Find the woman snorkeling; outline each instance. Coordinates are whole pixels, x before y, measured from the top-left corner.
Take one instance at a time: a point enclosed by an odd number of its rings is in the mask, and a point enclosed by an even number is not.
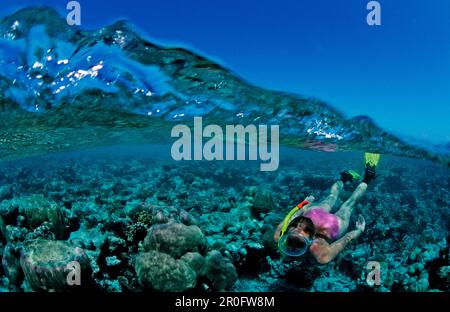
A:
[[[379,160],[380,154],[365,153],[365,160],[366,164],[365,175],[362,181],[357,187],[351,196],[340,208],[336,213],[332,214],[330,211],[334,206],[346,182],[359,180],[360,176],[354,170],[348,170],[341,173],[341,179],[333,184],[330,194],[325,200],[317,204],[313,204],[314,199],[313,195],[308,197],[290,212],[283,222],[277,228],[274,235],[275,242],[276,241],[283,256],[298,257],[304,255],[308,250],[318,263],[322,264],[326,264],[333,260],[347,245],[351,241],[356,239],[365,231],[365,220],[360,214],[356,223],[356,229],[347,233],[346,234],[353,209],[357,201],[362,197],[366,190],[368,185],[375,177],[375,170]]]

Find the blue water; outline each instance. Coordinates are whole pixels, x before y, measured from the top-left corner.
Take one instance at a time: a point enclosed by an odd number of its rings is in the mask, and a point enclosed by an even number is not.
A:
[[[2,20],[1,29],[4,38],[0,41],[2,58],[1,67],[4,104],[3,129],[6,137],[1,158],[5,159],[36,154],[121,143],[158,142],[170,140],[170,130],[175,122],[192,123],[193,117],[200,116],[206,119],[204,123],[280,124],[281,144],[327,151],[365,150],[435,160],[448,166],[448,146],[439,147],[408,144],[407,140],[389,134],[369,117],[347,118],[335,108],[315,98],[263,89],[250,84],[226,68],[188,50],[157,45],[142,38],[132,24],[119,22],[98,30],[83,32],[67,25],[65,19],[52,9],[39,8],[22,10]],[[15,125],[12,135],[10,125]],[[38,139],[40,144],[31,144]]]

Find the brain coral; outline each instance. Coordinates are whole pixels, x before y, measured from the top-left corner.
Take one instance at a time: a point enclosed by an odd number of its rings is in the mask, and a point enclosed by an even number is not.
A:
[[[140,253],[136,258],[135,269],[140,281],[144,286],[158,290],[165,291],[180,292],[195,287],[197,276],[194,270],[182,260],[177,260],[166,254],[155,251],[149,251],[151,252]]]
[[[207,278],[211,281],[212,285],[215,290],[222,291],[234,285],[238,277],[237,272],[234,266],[229,259],[223,257],[220,252],[216,250],[212,250],[206,255],[205,260],[206,263],[205,268],[205,274]]]
[[[91,271],[90,267],[89,260],[82,248],[74,247],[63,241],[56,241],[37,239],[24,243],[21,255],[20,263],[26,279],[29,285],[33,290],[56,291],[62,291],[70,288],[68,281],[68,275],[70,271],[67,266],[75,261],[79,264],[81,280],[81,286],[88,286],[90,282]]]
[[[143,246],[146,251],[154,250],[166,253],[175,258],[179,258],[188,252],[201,252],[205,250],[206,246],[206,240],[202,232],[198,226],[192,225],[188,226],[181,223],[169,223],[165,224],[156,224],[151,227],[144,241]]]

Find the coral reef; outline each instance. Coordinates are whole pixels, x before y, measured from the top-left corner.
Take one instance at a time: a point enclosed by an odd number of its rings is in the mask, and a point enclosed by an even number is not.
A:
[[[182,291],[186,290],[207,291],[449,291],[449,229],[450,175],[448,169],[427,162],[384,156],[378,178],[370,185],[365,197],[355,206],[355,214],[362,213],[367,223],[365,232],[357,241],[353,242],[329,265],[319,266],[307,257],[295,260],[281,258],[273,239],[274,230],[291,207],[310,194],[319,200],[327,196],[329,188],[342,169],[360,163],[360,154],[326,154],[288,150],[283,153],[283,164],[277,172],[261,173],[257,166],[247,162],[221,163],[172,163],[156,156],[164,147],[149,147],[122,153],[115,149],[60,155],[49,155],[0,165],[0,179],[3,183],[0,207],[0,291],[71,290],[62,284],[63,262],[78,257],[90,275],[82,279],[91,282],[90,287],[107,291]],[[368,261],[377,261],[381,267],[381,285],[369,286],[366,281]],[[346,185],[337,207],[350,195],[355,185]],[[51,264],[49,256],[59,260]]]
[[[76,260],[81,266],[82,286],[104,291],[210,291],[449,291],[449,257],[450,196],[449,147],[430,150],[410,144],[388,133],[366,117],[348,118],[325,103],[315,99],[253,86],[218,64],[185,49],[161,47],[148,41],[123,20],[97,31],[72,28],[56,11],[46,7],[24,8],[0,20],[1,54],[0,69],[0,151],[0,291],[60,291],[80,289],[69,287],[67,265]],[[377,177],[355,209],[354,215],[363,214],[367,222],[365,234],[345,248],[334,261],[326,266],[319,266],[306,256],[296,260],[281,258],[273,239],[274,230],[291,208],[308,195],[323,200],[342,170],[351,168],[363,172],[361,151],[367,149],[384,153]],[[259,163],[248,161],[219,162],[199,161],[171,161],[172,126],[180,122],[190,125],[193,116],[201,116],[208,123],[222,126],[239,123],[280,125],[280,165],[277,171],[261,173]],[[381,285],[367,285],[368,262],[380,263]],[[350,195],[355,185],[347,185],[336,208]],[[393,157],[391,153],[416,159]]]
[[[238,277],[237,273],[235,268],[229,259],[223,257],[219,251],[213,250],[208,253],[205,258],[205,270],[204,275],[211,281],[213,290],[222,291],[229,288],[234,285]]]
[[[255,195],[253,199],[253,203],[251,207],[251,211],[254,216],[259,217],[263,214],[267,213],[271,211],[273,207],[273,202],[272,193],[269,189],[265,189],[261,187],[256,190]],[[250,189],[250,193],[252,192]]]
[[[20,267],[20,251],[21,245],[14,245],[9,243],[3,248],[2,264],[3,270],[10,283],[15,286],[20,286],[21,282],[22,284],[24,274]]]
[[[0,242],[5,242],[7,237],[5,224],[2,217],[0,215]]]
[[[155,251],[150,251],[139,254],[136,258],[135,268],[140,281],[146,286],[151,287],[157,290],[179,292],[195,287],[197,275],[194,270],[182,260],[177,260],[166,254]]]
[[[157,250],[168,254],[175,258],[179,258],[187,252],[202,252],[205,248],[206,241],[200,229],[196,225],[189,226],[179,223],[170,223],[166,224],[159,224],[152,226],[149,230],[147,235],[144,240],[143,244],[144,250]]]
[[[14,198],[10,200],[6,200],[1,203],[0,211],[8,217],[16,213],[24,217],[28,228],[31,229],[35,229],[47,222],[49,222],[53,232],[58,239],[62,239],[64,234],[65,229],[63,212],[56,203],[47,199],[42,195],[30,195],[28,196]]]
[[[85,287],[91,284],[90,277],[91,275],[89,263],[89,259],[81,248],[70,246],[67,242],[37,239],[25,242],[21,252],[20,264],[28,284],[35,291],[41,290],[46,291],[61,291],[69,289],[72,285],[68,283],[68,274],[71,269],[70,265],[76,262],[75,268],[80,271],[74,273],[79,274],[80,282],[80,286]]]

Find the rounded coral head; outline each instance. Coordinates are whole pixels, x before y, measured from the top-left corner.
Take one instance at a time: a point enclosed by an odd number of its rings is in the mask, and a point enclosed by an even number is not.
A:
[[[72,286],[67,282],[68,275],[72,268],[72,264],[76,263],[83,283],[82,287],[89,285],[91,272],[89,260],[83,249],[71,245],[63,241],[56,241],[37,239],[24,243],[22,251],[20,261],[26,279],[29,285],[33,290],[56,291],[62,291],[67,289]]]

